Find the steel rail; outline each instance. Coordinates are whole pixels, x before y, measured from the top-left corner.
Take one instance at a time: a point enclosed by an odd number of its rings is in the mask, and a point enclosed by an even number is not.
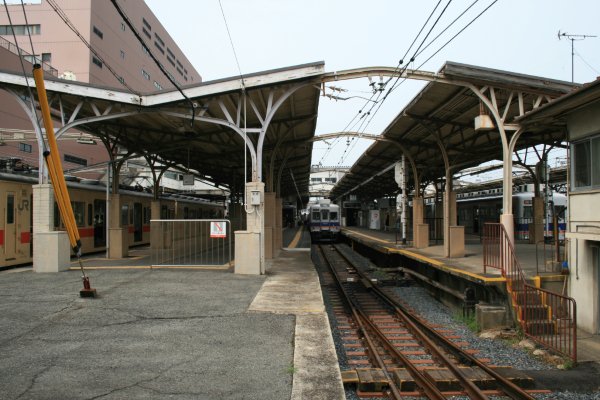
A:
[[[394,354],[402,363],[426,396],[430,399],[441,400],[447,399],[427,375],[421,373],[410,361],[407,357],[400,353],[394,346],[359,307],[352,299],[345,289],[332,261],[323,249],[323,246],[318,246],[324,259],[328,265],[335,280],[336,284],[343,296],[345,303],[350,309],[354,317],[370,347],[370,352],[375,358],[377,362],[389,381],[390,388],[395,398],[399,399],[402,397],[394,381],[390,377],[383,361],[377,353],[376,348],[370,335],[364,326],[363,321],[367,323],[375,333],[380,341],[388,350],[392,350]],[[344,258],[343,258],[349,265],[354,265]]]
[[[435,340],[443,346],[456,357],[471,365],[475,365],[496,380],[500,390],[513,399],[518,400],[535,400],[535,398],[522,389],[464,350],[444,337],[428,324],[410,313],[404,306],[374,285],[370,289],[375,292],[392,307],[397,311],[398,315],[402,317],[408,325],[415,327],[416,331],[412,332],[418,337],[423,338],[424,342],[433,344],[430,350],[435,349],[439,350],[438,346],[433,343],[431,339]],[[444,362],[452,372],[457,371],[458,375],[454,374],[462,383],[464,378],[467,382],[468,386],[474,385],[477,391],[481,392],[456,366],[446,355],[440,352],[441,356],[440,361]],[[336,251],[349,263],[353,265],[352,261],[350,260],[341,252],[336,247]],[[358,275],[363,279],[369,279],[360,269],[356,269]]]

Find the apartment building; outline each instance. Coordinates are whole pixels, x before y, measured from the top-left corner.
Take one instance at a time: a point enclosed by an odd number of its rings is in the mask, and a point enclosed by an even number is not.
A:
[[[37,59],[52,65],[59,72],[57,76],[98,85],[125,89],[119,79],[137,91],[144,92],[173,88],[167,77],[162,73],[148,54],[148,48],[156,56],[173,79],[180,85],[192,84],[201,82],[201,77],[157,18],[143,0],[120,0],[119,4],[145,42],[145,46],[140,43],[120,16],[111,2],[104,0],[53,0],[83,37],[100,55],[101,59],[95,56],[59,16],[47,0],[28,0],[24,8],[27,16],[27,24],[20,4],[9,5],[8,9],[14,26],[11,28],[4,8],[0,8],[0,36],[11,42],[13,41],[13,28],[17,38],[17,44],[31,54],[28,32],[31,36]],[[104,63],[108,63],[116,72],[119,78],[112,75]]]
[[[12,22],[11,28],[4,6],[0,7],[0,71],[22,74],[13,35],[13,29],[16,36],[18,46],[24,51],[25,67],[30,72],[33,62],[44,62],[44,70],[57,77],[127,91],[124,82],[134,90],[143,93],[174,88],[166,77],[147,53],[149,48],[174,80],[181,86],[200,83],[202,78],[157,18],[143,0],[118,0],[119,5],[145,41],[145,46],[136,38],[109,0],[52,0],[81,35],[102,58],[96,57],[59,16],[48,0],[25,0],[26,23],[20,0],[9,0],[8,9]],[[33,128],[30,120],[12,95],[0,90],[0,159],[18,159],[25,164],[36,168],[40,158]],[[109,157],[103,145],[73,130],[59,144],[66,170],[103,164]],[[103,175],[103,167],[94,172],[86,172],[82,177],[98,179]],[[107,69],[106,62],[116,72],[118,79]],[[35,52],[33,57],[28,33],[30,34]],[[61,125],[56,121],[55,126]]]

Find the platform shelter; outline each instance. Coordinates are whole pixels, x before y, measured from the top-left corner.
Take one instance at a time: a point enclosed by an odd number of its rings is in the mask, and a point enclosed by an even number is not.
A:
[[[558,145],[565,139],[563,129],[528,130],[520,125],[517,118],[573,90],[577,85],[561,81],[451,62],[447,62],[438,72],[429,78],[429,82],[397,116],[380,135],[364,135],[376,140],[332,190],[330,197],[343,206],[345,202],[362,205],[364,211],[375,208],[374,201],[392,199],[386,207],[394,212],[390,226],[394,225],[404,209],[403,226],[409,219],[413,223],[406,231],[412,231],[411,244],[417,248],[429,247],[429,226],[424,221],[424,189],[432,184],[443,196],[442,212],[444,257],[463,257],[465,252],[465,236],[463,228],[457,224],[456,192],[453,187],[454,176],[461,171],[495,159],[503,161],[502,212],[500,221],[514,242],[512,193],[513,189],[512,157],[515,151],[543,143]],[[411,218],[406,215],[410,205]],[[534,203],[542,205],[540,199]]]
[[[307,201],[313,135],[315,130],[323,62],[318,62],[185,86],[181,92],[164,90],[147,94],[133,93],[48,77],[45,84],[55,120],[57,138],[74,128],[97,137],[108,149],[111,159],[107,167],[113,176],[107,198],[109,258],[126,257],[129,247],[127,240],[128,228],[120,216],[119,171],[128,159],[143,157],[151,168],[154,188],[154,200],[151,211],[153,218],[159,218],[161,207],[158,195],[161,176],[170,168],[194,175],[206,181],[230,188],[229,218],[235,231],[236,273],[264,274],[264,259],[273,257],[273,250],[281,247],[282,201]],[[52,192],[42,158],[44,132],[36,122],[37,99],[31,104],[28,88],[34,81],[19,74],[0,72],[0,89],[10,93],[29,118],[38,137],[40,167],[34,213],[34,243],[47,243],[53,229]],[[61,243],[56,252],[68,255],[68,242],[65,235]],[[33,250],[38,257],[52,249],[46,247]]]

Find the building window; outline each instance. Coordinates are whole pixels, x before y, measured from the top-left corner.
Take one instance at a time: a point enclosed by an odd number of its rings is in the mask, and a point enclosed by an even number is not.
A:
[[[572,166],[572,180],[574,189],[581,189],[600,188],[600,136],[596,136],[572,144],[571,148]]]
[[[32,64],[40,63],[44,63],[49,64],[51,61],[51,53],[42,53],[41,58],[39,54],[34,56],[32,55],[23,55],[23,59]]]
[[[93,31],[96,35],[102,39],[103,39],[103,32],[100,30],[95,26],[93,26]]]
[[[97,58],[94,55],[92,58],[92,62],[100,68],[104,67],[103,66],[103,65],[102,61]]]
[[[13,31],[15,35],[39,35],[41,31],[40,24],[34,25],[13,25],[11,28],[11,25],[0,25],[0,35],[13,35]]]
[[[147,36],[148,39],[151,39],[151,34],[147,31],[145,27],[142,28],[143,33]]]
[[[144,17],[143,19],[142,17],[142,21],[144,25],[147,29],[151,31],[152,30],[151,26]]]
[[[121,30],[124,31],[125,31],[126,27],[125,23],[123,22],[121,22]]]
[[[155,41],[154,43],[156,48],[163,54],[164,54],[164,50],[160,45],[159,43]]]
[[[140,71],[142,72],[142,76],[147,80],[150,80],[150,76],[149,73],[148,73],[143,69]]]
[[[173,59],[168,56],[170,55],[167,55],[167,59],[172,66],[175,67],[175,63]]]
[[[172,58],[174,59],[176,58],[173,52],[168,48],[166,50],[168,55]]]
[[[64,161],[67,162],[76,164],[84,166],[87,166],[88,164],[87,160],[83,158],[67,154],[64,154]]]
[[[158,43],[160,43],[160,44],[163,48],[165,45],[164,41],[163,41],[157,33],[155,33],[155,38]]]
[[[177,72],[181,75],[183,76],[183,75],[182,71],[178,68],[176,68]]]
[[[154,85],[156,89],[161,90],[164,88],[161,85],[161,84],[156,81],[154,81]]]
[[[32,145],[25,143],[19,143],[19,150],[22,152],[31,153],[32,151]]]
[[[177,59],[177,64],[180,69],[183,69],[183,67],[182,63],[178,60]]]
[[[120,55],[121,59],[125,59],[125,52],[122,50],[120,50]]]

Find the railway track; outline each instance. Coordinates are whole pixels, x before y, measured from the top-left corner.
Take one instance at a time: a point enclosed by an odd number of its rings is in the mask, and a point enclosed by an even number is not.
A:
[[[385,396],[395,399],[400,399],[406,396],[424,396],[430,399],[443,399],[453,395],[465,395],[473,399],[487,399],[490,395],[513,399],[535,399],[520,386],[531,386],[534,382],[518,370],[506,367],[490,367],[485,360],[479,359],[452,335],[441,327],[431,325],[415,316],[393,297],[379,287],[335,246],[322,244],[317,250],[330,272],[322,274],[328,287],[348,363],[353,369],[343,372],[344,383],[357,384],[357,394],[364,397]]]

